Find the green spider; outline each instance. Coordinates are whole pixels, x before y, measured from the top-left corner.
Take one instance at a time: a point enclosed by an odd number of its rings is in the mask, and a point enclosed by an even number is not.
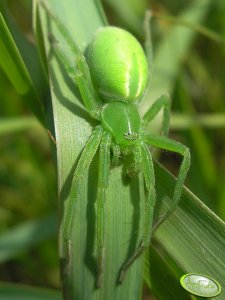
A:
[[[72,184],[73,190],[77,190],[96,153],[99,148],[99,169],[96,204],[97,209],[96,218],[97,252],[98,272],[96,284],[99,288],[103,281],[105,253],[105,191],[108,185],[111,161],[118,165],[120,156],[133,155],[134,160],[129,169],[130,174],[143,172],[146,190],[144,223],[142,237],[139,245],[131,256],[123,265],[120,271],[119,282],[122,282],[129,267],[144,251],[149,246],[153,229],[153,215],[156,197],[154,168],[151,153],[148,146],[152,146],[181,154],[183,158],[178,175],[173,197],[173,203],[166,217],[174,210],[180,198],[184,181],[190,165],[190,153],[188,148],[182,144],[166,137],[169,129],[170,105],[169,96],[163,95],[152,104],[141,120],[138,110],[138,103],[142,98],[147,86],[149,69],[145,54],[139,42],[129,33],[125,30],[109,26],[98,30],[87,49],[86,59],[61,22],[47,9],[45,5],[41,3],[65,39],[75,56],[77,68],[73,69],[60,44],[52,37],[51,41],[56,55],[74,81],[80,92],[85,107],[90,116],[100,123],[95,127],[83,150],[74,173]],[[75,213],[75,204],[79,194],[76,194],[75,198],[69,198],[62,225],[63,235],[66,240],[70,240],[72,225]],[[145,129],[154,118],[163,109],[162,137],[150,134]],[[111,160],[111,151],[113,154]]]

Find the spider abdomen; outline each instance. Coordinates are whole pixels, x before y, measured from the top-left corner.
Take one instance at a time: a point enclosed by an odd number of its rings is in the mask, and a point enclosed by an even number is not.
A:
[[[109,103],[105,105],[102,111],[101,118],[102,116],[102,125],[106,130],[110,132],[116,143],[121,146],[128,146],[132,145],[136,143],[138,139],[141,127],[141,120],[139,114],[135,105],[134,104],[119,102],[115,102],[113,103]]]
[[[148,66],[145,54],[139,42],[128,32],[122,29],[116,27],[108,26],[97,31],[92,42],[90,44],[87,50],[87,62],[90,70],[91,76],[99,95],[104,101],[109,102],[115,101],[132,102],[141,98],[146,88],[148,77]]]

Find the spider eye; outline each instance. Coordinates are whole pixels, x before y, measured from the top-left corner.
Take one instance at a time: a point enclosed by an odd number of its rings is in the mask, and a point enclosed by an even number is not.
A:
[[[137,140],[138,136],[139,135],[135,132],[126,132],[128,133],[124,133],[125,140],[126,139],[130,141],[134,141]]]
[[[124,30],[116,27],[112,27],[105,27],[97,31],[93,40],[90,44],[87,50],[87,63],[88,63],[92,79],[97,90],[101,98],[105,101],[115,101],[132,102],[141,98],[146,88],[148,77],[148,66],[145,54],[140,44],[131,34]]]

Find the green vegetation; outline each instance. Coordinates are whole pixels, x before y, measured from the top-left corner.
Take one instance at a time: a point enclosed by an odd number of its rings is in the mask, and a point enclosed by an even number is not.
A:
[[[148,1],[142,0],[105,0],[103,4],[109,23],[128,29],[144,44],[144,31],[142,26],[146,9],[151,8],[153,15],[151,24],[154,53],[152,78],[150,88],[142,103],[141,113],[146,112],[150,102],[154,100],[163,92],[169,92],[172,99],[172,108],[170,137],[188,146],[191,152],[191,167],[186,183],[189,190],[184,189],[179,206],[171,216],[155,230],[150,249],[145,256],[143,273],[143,257],[133,264],[122,285],[115,285],[121,265],[138,243],[140,236],[139,222],[143,216],[143,206],[135,202],[139,192],[136,179],[129,182],[125,180],[120,167],[113,169],[107,194],[108,223],[107,228],[105,282],[100,290],[93,290],[96,274],[94,234],[95,217],[93,196],[96,192],[96,180],[97,156],[90,169],[89,178],[82,186],[83,197],[77,208],[71,247],[66,248],[61,238],[58,259],[57,240],[57,222],[56,213],[59,205],[59,216],[63,211],[63,200],[67,198],[76,161],[90,134],[93,125],[83,109],[79,94],[64,69],[55,58],[50,46],[48,34],[49,28],[65,46],[67,42],[41,8],[36,6],[37,1],[33,1],[33,11],[29,0],[9,1],[3,0],[0,4],[0,97],[1,101],[0,118],[0,191],[1,195],[0,218],[1,233],[0,238],[0,299],[61,299],[60,293],[52,290],[59,289],[59,262],[64,273],[62,278],[65,291],[65,299],[122,299],[136,300],[140,298],[143,279],[145,294],[153,294],[156,300],[193,299],[179,284],[181,275],[194,272],[207,275],[218,281],[222,287],[221,294],[213,299],[225,299],[225,256],[224,252],[225,236],[225,226],[221,219],[225,219],[225,188],[224,184],[225,170],[224,140],[225,134],[225,72],[223,66],[225,62],[225,5],[223,1],[203,0],[172,0]],[[48,4],[53,13],[63,21],[82,51],[90,41],[96,29],[107,23],[104,11],[98,1],[88,0],[68,0],[63,4],[58,0],[50,0]],[[176,176],[180,163],[179,157],[166,152],[154,152],[155,162],[157,202],[155,214],[155,223],[162,216],[171,203],[175,180],[166,170],[167,169]],[[160,116],[149,130],[158,132],[161,121]],[[66,47],[66,52],[72,62],[73,54]],[[58,172],[58,189],[57,184],[56,165]],[[58,205],[57,189],[60,196]],[[70,261],[65,261],[69,253]],[[56,137],[57,150],[54,143]]]

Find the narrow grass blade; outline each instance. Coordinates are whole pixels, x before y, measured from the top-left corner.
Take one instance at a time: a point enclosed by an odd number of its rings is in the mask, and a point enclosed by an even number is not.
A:
[[[216,299],[225,299],[225,253],[224,249],[225,245],[225,224],[194,195],[186,189],[184,189],[179,206],[170,218],[163,223],[155,232],[151,250],[146,261],[145,275],[145,279],[147,283],[155,293],[158,299],[168,300],[167,295],[170,294],[170,300],[179,299],[187,299],[178,296],[181,291],[177,293],[180,289],[179,279],[183,274],[195,272],[207,275],[217,280],[222,285],[222,292]],[[160,165],[156,164],[157,198],[158,212],[156,218],[165,207],[169,205],[175,183],[175,179]],[[164,280],[167,275],[169,280]]]
[[[147,2],[146,0],[122,0],[124,1],[116,0],[104,0],[103,3],[105,2],[112,10],[114,14],[114,18],[118,19],[118,23],[122,22],[122,23],[138,37],[143,39],[143,20],[145,12],[146,11],[148,7]]]
[[[36,128],[40,129],[40,123],[33,117],[17,117],[13,118],[1,118],[0,121],[0,136],[11,134],[13,133]]]
[[[167,92],[170,94],[172,92],[176,77],[181,66],[182,62],[185,58],[189,51],[191,44],[196,36],[197,32],[192,29],[185,26],[178,26],[174,25],[168,32],[164,38],[160,42],[154,54],[153,60],[154,64],[153,76],[149,91],[145,96],[145,98],[142,103],[141,110],[143,112],[147,110],[151,102],[157,99],[162,93]],[[211,4],[212,0],[199,0],[195,1],[178,16],[179,19],[186,20],[190,23],[194,24],[196,23],[201,24]]]
[[[18,93],[23,96],[23,98],[27,105],[40,121],[44,124],[44,120],[42,108],[41,104],[34,89],[30,76],[27,70],[22,58],[12,37],[9,31],[1,13],[0,14],[0,65],[12,83]]]
[[[25,32],[25,33],[21,31],[21,27],[18,25],[16,16],[13,13],[16,7],[20,7],[21,11],[21,18],[25,17],[29,19],[32,5],[31,1],[26,3],[20,2],[22,3],[16,2],[11,5],[7,0],[2,0],[0,3],[0,10],[7,25],[8,29],[10,32],[22,58],[25,64],[31,79],[35,89],[42,102],[46,95],[46,91],[48,90],[47,81],[44,75],[42,67],[39,59],[36,45],[32,42],[32,32]],[[23,21],[26,22],[26,20]]]
[[[42,288],[35,287],[16,284],[12,284],[0,282],[0,295],[1,299],[8,300],[32,300],[36,299],[41,300],[62,300],[62,298],[59,292]]]
[[[174,25],[179,26],[190,28],[191,30],[195,31],[200,34],[203,35],[209,39],[213,40],[215,42],[220,43],[224,43],[225,41],[223,37],[219,34],[199,24],[194,24],[194,23],[189,21],[183,20],[179,18],[171,16],[162,15],[155,13],[153,15],[159,19],[167,21],[171,23],[174,23]]]
[[[193,192],[205,201],[203,202],[215,211],[216,211],[216,202],[211,200],[214,198],[215,192],[214,187],[218,181],[218,177],[215,157],[213,154],[213,146],[207,133],[204,129],[199,126],[195,126],[195,127],[183,133],[183,137],[185,138],[185,143],[189,144],[192,154],[192,165],[190,169],[189,178],[190,178],[189,182]],[[182,71],[179,82],[178,98],[176,102],[179,102],[182,110],[186,112],[190,115],[194,115],[196,114],[192,99],[185,88],[185,76]],[[196,180],[196,174],[198,174],[198,180]]]
[[[197,127],[200,126],[204,128],[211,129],[215,129],[224,128],[225,126],[225,114],[223,113],[214,113],[210,114],[204,113],[206,114],[191,115],[188,113],[173,113],[171,117],[171,129],[176,130],[192,129]]]
[[[56,215],[51,215],[41,219],[28,221],[16,226],[10,230],[1,234],[0,237],[0,261],[1,263],[10,259],[31,248],[39,244],[39,243],[56,235],[57,230],[56,219]]]

